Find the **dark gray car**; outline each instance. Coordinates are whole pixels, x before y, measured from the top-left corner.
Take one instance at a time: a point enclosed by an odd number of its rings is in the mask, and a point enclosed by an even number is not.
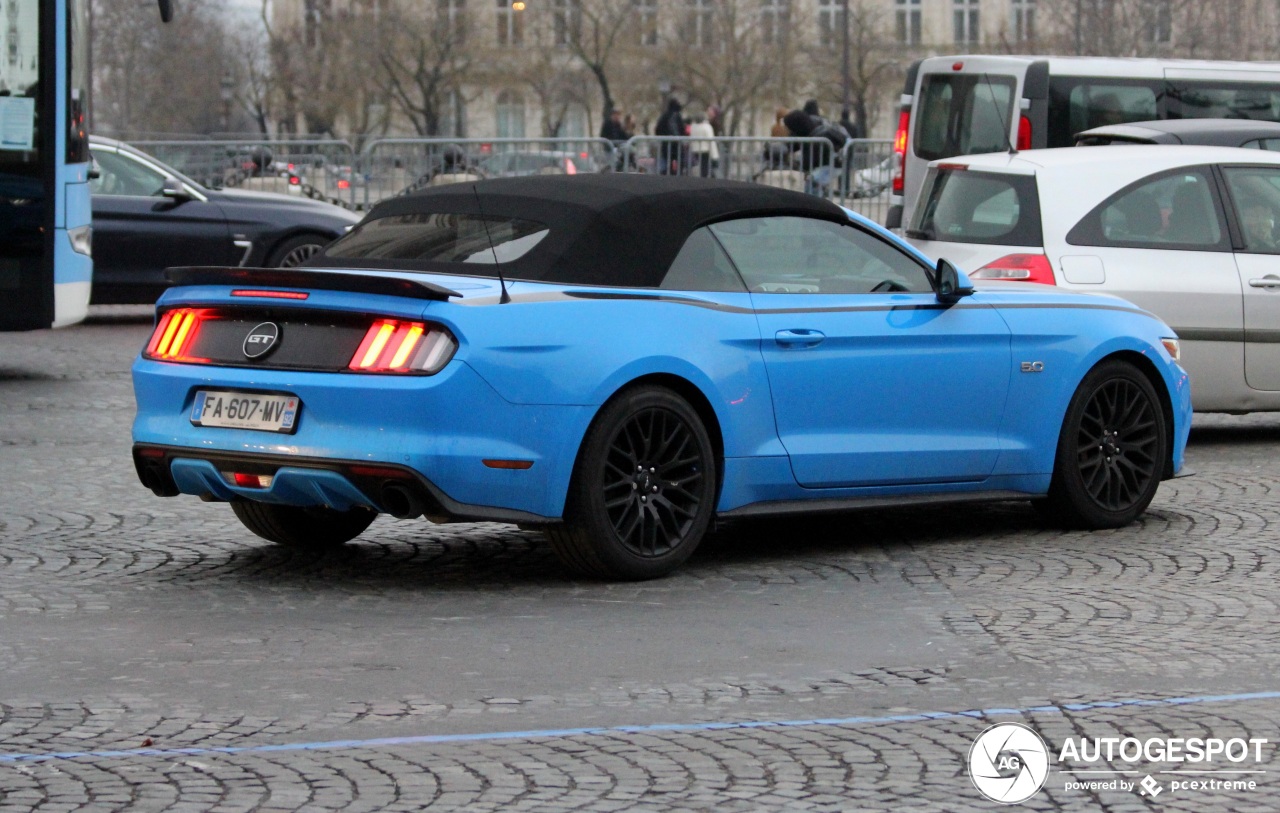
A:
[[[150,156],[119,141],[94,136],[90,141],[96,175],[91,182],[94,268],[92,303],[152,303],[167,286],[162,271],[171,266],[211,265],[269,267],[298,265],[360,220],[360,216],[340,207],[301,196],[233,189],[211,190]]]
[[[1280,150],[1280,123],[1246,119],[1168,119],[1106,125],[1083,131],[1074,136],[1076,146],[1100,146],[1116,144],[1175,144],[1238,147],[1273,150]]]

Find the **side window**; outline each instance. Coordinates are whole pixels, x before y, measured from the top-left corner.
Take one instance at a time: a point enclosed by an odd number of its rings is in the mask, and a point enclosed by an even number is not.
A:
[[[1195,250],[1230,250],[1225,244],[1225,228],[1207,171],[1199,168],[1183,169],[1146,179],[1115,194],[1085,217],[1068,233],[1067,242],[1074,245]]]
[[[1264,138],[1250,141],[1240,145],[1243,148],[1257,149],[1269,151],[1280,151],[1280,138]]]
[[[1252,253],[1280,254],[1280,232],[1276,229],[1280,220],[1280,168],[1238,167],[1226,167],[1223,171],[1239,222],[1246,251]]]
[[[812,293],[931,292],[933,288],[927,270],[920,262],[891,244],[856,227],[813,218],[780,216],[742,219],[713,224],[710,228],[733,260],[749,290],[767,293]]]
[[[706,227],[697,230],[690,235],[665,275],[660,287],[669,290],[716,292],[742,292],[746,290],[741,279],[725,252]]]
[[[100,176],[90,182],[91,194],[148,197],[158,195],[163,191],[164,176],[137,162],[113,152],[99,151],[93,155]]]

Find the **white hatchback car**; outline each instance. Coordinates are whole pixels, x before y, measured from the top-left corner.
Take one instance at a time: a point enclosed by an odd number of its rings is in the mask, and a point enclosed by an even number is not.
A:
[[[1242,412],[1280,410],[1280,192],[1280,154],[1257,150],[1162,145],[1053,149],[957,157],[931,163],[906,237],[929,256],[946,258],[969,272],[972,280],[1014,280],[1116,294],[1146,308],[1171,325],[1181,338],[1182,363],[1191,376],[1194,408],[1199,411]]]

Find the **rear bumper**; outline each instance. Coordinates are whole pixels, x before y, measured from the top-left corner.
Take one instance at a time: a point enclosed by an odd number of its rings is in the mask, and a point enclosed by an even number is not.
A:
[[[381,495],[386,480],[404,479],[428,505],[428,512],[460,519],[534,522],[560,519],[579,443],[594,410],[587,406],[517,405],[505,400],[463,361],[455,360],[436,376],[402,376],[245,369],[139,360],[132,367],[138,408],[133,430],[135,463],[145,484],[158,494],[193,493],[212,499],[249,499],[299,505],[364,505],[387,511]],[[194,426],[189,419],[196,391],[205,388],[291,393],[302,401],[294,434]],[[268,489],[236,488],[223,474],[237,472],[282,476]],[[351,471],[353,466],[389,467],[404,473],[404,477],[367,478]],[[522,460],[533,464],[525,470],[489,467],[484,460]]]

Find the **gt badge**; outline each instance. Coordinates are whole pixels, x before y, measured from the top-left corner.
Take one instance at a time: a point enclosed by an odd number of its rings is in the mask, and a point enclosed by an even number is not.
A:
[[[1027,373],[1032,372],[1038,373],[1039,372],[1043,372],[1044,368],[1044,363],[1040,361],[1025,362],[1025,361],[1021,363],[1021,372]]]
[[[248,359],[254,359],[262,357],[276,346],[279,336],[279,326],[272,322],[264,322],[254,327],[245,338],[242,347],[243,354]]]

